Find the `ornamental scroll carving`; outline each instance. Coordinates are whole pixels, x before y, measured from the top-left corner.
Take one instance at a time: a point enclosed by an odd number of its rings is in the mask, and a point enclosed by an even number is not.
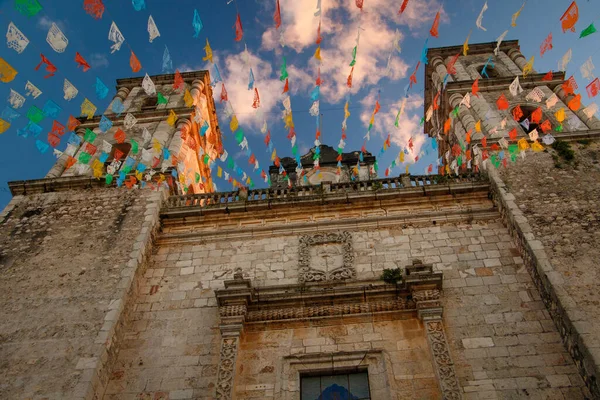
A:
[[[299,241],[299,283],[310,282],[337,281],[356,278],[356,271],[354,267],[354,255],[352,241],[352,237],[349,232],[345,231],[340,233],[326,233],[311,235],[301,235]]]
[[[221,400],[228,400],[232,399],[233,379],[234,375],[235,361],[237,353],[238,341],[238,337],[224,337],[221,342],[220,360],[218,374],[216,389],[216,399]]]
[[[425,321],[425,325],[427,334],[433,355],[436,371],[439,381],[443,399],[448,400],[461,400],[460,390],[456,376],[452,359],[449,352],[442,321],[440,320],[433,321]]]

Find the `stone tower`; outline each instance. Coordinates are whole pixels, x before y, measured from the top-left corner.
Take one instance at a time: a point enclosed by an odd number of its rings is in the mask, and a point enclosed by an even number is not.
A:
[[[94,176],[94,164],[98,159],[103,163],[96,177],[108,173],[117,176],[129,162],[129,170],[157,170],[176,169],[178,178],[172,188],[182,194],[186,187],[189,193],[201,193],[213,191],[211,171],[202,158],[205,153],[213,160],[222,154],[222,140],[215,109],[208,71],[182,72],[182,88],[174,90],[174,74],[159,75],[150,77],[155,87],[154,94],[149,95],[143,87],[144,78],[129,78],[117,80],[117,92],[109,106],[102,115],[97,115],[90,119],[80,118],[81,125],[77,127],[76,133],[82,139],[80,145],[70,145],[45,177],[52,178],[81,175]],[[86,149],[88,144],[85,140],[87,131],[91,131],[96,135],[93,145],[98,149],[86,164],[79,163],[69,169],[65,169],[70,156],[77,160]],[[104,141],[111,145],[107,158],[101,159]],[[112,122],[111,128],[102,128],[103,116]],[[127,119],[132,117],[136,119],[136,124],[129,128]],[[116,132],[125,133],[123,137],[117,139]],[[159,102],[157,92],[165,99]],[[175,115],[174,121],[168,121],[169,116]],[[117,160],[114,154],[120,154]],[[145,168],[137,168],[143,164]]]
[[[594,111],[586,109],[584,105],[574,108],[571,101],[576,96],[565,85],[565,72],[559,71],[548,75],[548,71],[538,72],[534,69],[527,71],[527,58],[521,52],[517,40],[502,42],[497,49],[497,42],[474,44],[469,44],[467,56],[463,56],[463,45],[428,49],[427,57],[428,63],[425,70],[425,114],[430,116],[425,125],[425,132],[439,140],[439,156],[445,158],[452,171],[464,171],[481,163],[481,153],[475,148],[482,149],[481,140],[485,135],[488,147],[504,138],[509,139],[509,132],[516,128],[517,138],[526,137],[530,142],[535,136],[534,129],[541,140],[544,135],[541,124],[548,120],[551,134],[556,138],[584,136],[588,130],[600,129],[600,122],[594,115]],[[460,168],[451,150],[454,145],[473,150],[473,163],[462,162]],[[508,102],[508,108],[500,110],[496,102],[502,94]],[[509,88],[518,76],[521,90],[517,88],[517,95],[512,95]],[[532,114],[541,107],[540,123],[532,123]],[[562,108],[566,111],[564,121],[558,121],[555,113]],[[473,97],[471,88],[478,79],[479,94]],[[450,132],[444,133],[444,123],[451,120]],[[471,132],[471,144],[466,143],[466,132]],[[481,132],[477,132],[476,125],[481,120]],[[523,115],[514,110],[519,106]]]
[[[311,148],[308,153],[300,157],[302,169],[298,168],[298,163],[293,157],[285,157],[279,160],[280,165],[274,165],[270,166],[269,171],[272,187],[285,187],[289,184],[284,181],[281,173],[284,169],[294,185],[299,186],[316,185],[322,182],[336,182],[367,181],[376,178],[377,174],[372,169],[375,163],[376,159],[370,152],[364,152],[362,161],[360,158],[360,152],[354,152],[338,154],[338,152],[330,146],[324,145],[319,145],[320,157],[319,161],[320,167],[320,171],[316,171],[313,167],[313,163],[316,147]],[[360,169],[356,166],[360,164]],[[338,167],[340,172],[338,175]]]

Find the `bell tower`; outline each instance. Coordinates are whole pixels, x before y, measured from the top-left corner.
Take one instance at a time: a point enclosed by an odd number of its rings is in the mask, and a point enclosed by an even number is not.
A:
[[[525,139],[529,145],[542,142],[549,144],[555,138],[578,136],[589,130],[600,128],[600,121],[594,116],[595,106],[585,107],[576,93],[577,85],[573,78],[565,77],[565,71],[536,71],[533,65],[533,57],[528,60],[521,52],[518,40],[510,41],[470,44],[465,56],[464,45],[428,49],[427,55],[428,64],[425,69],[425,132],[438,141],[438,155],[448,167],[440,167],[440,173],[465,172],[476,169],[487,156],[487,149],[511,152],[510,144],[517,144],[519,139]]]

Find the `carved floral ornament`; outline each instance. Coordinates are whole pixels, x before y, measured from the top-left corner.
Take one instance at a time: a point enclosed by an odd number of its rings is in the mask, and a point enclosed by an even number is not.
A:
[[[352,241],[352,237],[350,232],[345,231],[340,233],[326,233],[310,235],[302,235],[299,239],[299,283],[310,282],[335,281],[341,280],[352,279],[356,277],[356,271],[354,267],[354,255]],[[322,269],[315,268],[311,255],[311,250],[312,246],[327,245],[329,244],[339,244],[341,248],[342,265],[329,270],[328,268]]]

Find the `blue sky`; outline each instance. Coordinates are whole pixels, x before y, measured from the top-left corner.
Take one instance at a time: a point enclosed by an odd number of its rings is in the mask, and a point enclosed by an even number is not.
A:
[[[291,156],[291,147],[281,120],[283,83],[278,80],[282,56],[287,58],[292,107],[300,151],[304,153],[314,144],[315,118],[309,115],[310,93],[315,84],[317,63],[313,57],[318,19],[314,16],[317,0],[280,0],[285,47],[280,46],[272,18],[276,0],[237,0],[227,4],[228,0],[176,1],[146,0],[146,9],[135,11],[130,0],[103,0],[107,10],[99,21],[84,12],[81,0],[41,0],[43,10],[29,19],[13,9],[14,0],[0,1],[0,24],[5,33],[10,20],[29,38],[30,44],[20,55],[3,45],[0,56],[20,72],[11,83],[0,83],[0,98],[7,99],[11,88],[23,94],[26,81],[31,81],[44,92],[38,99],[27,98],[24,107],[18,110],[22,114],[0,138],[0,208],[10,199],[6,181],[42,178],[54,162],[52,151],[40,155],[33,138],[18,137],[16,131],[27,124],[26,113],[31,104],[41,108],[49,98],[64,108],[58,119],[65,124],[70,113],[77,116],[84,96],[97,105],[99,114],[105,109],[114,94],[115,78],[161,74],[163,50],[168,45],[175,67],[182,71],[206,68],[203,48],[208,37],[235,111],[261,166],[266,172],[271,163],[260,132],[263,118],[267,120],[278,156]],[[322,0],[321,87],[322,142],[336,148],[340,139],[345,97],[351,99],[345,152],[360,149],[377,96],[381,105],[367,150],[378,155],[387,136],[391,135],[392,146],[379,160],[380,177],[412,135],[422,159],[410,168],[411,173],[420,175],[435,158],[429,142],[422,134],[418,124],[423,112],[423,68],[417,73],[418,83],[412,88],[399,129],[393,123],[403,97],[403,90],[418,60],[436,12],[441,9],[440,38],[429,38],[429,47],[461,45],[472,28],[470,43],[495,41],[505,30],[510,29],[505,39],[519,39],[526,59],[535,54],[535,68],[540,72],[556,69],[558,61],[570,47],[574,52],[566,74],[575,76],[586,104],[590,102],[585,93],[586,80],[581,77],[579,67],[590,56],[599,63],[600,33],[578,40],[579,32],[600,17],[600,2],[578,0],[580,16],[575,33],[562,33],[559,19],[572,1],[564,0],[528,0],[514,28],[510,27],[511,17],[523,4],[522,0],[490,0],[483,20],[484,32],[474,26],[484,0],[410,0],[404,15],[397,15],[402,0],[364,0],[363,16],[353,0]],[[220,120],[226,149],[259,186],[262,182],[239,151],[225,121]],[[58,54],[45,41],[51,22],[56,23],[70,40],[66,51]],[[126,40],[120,51],[111,54],[107,36],[112,20],[118,25]],[[251,108],[253,93],[247,89],[250,66],[254,73],[261,98],[262,117]],[[345,88],[359,21],[362,27],[351,91]],[[33,70],[40,60],[41,52],[59,68],[54,77],[44,79],[45,72]],[[401,32],[401,53],[393,52],[391,74],[385,74],[395,29]],[[62,85],[65,77],[79,89],[79,95],[69,102],[63,99]],[[105,100],[98,100],[93,88],[97,76],[111,89]],[[147,29],[148,15],[153,15],[161,36],[149,44]],[[204,26],[198,38],[193,38],[192,20],[194,8],[198,9]],[[244,41],[234,42],[236,7],[240,14],[244,30]],[[539,58],[539,46],[551,31],[555,48]],[[129,66],[130,47],[143,65],[143,70],[134,75]],[[78,68],[74,60],[76,50],[93,66],[87,73]],[[44,129],[41,139],[50,131],[52,119],[45,119],[41,124]],[[219,189],[228,191],[229,185],[216,179]],[[250,54],[248,65],[243,59],[244,44]],[[63,150],[67,143],[64,137],[57,149]],[[391,174],[398,175],[405,168],[396,168]]]

